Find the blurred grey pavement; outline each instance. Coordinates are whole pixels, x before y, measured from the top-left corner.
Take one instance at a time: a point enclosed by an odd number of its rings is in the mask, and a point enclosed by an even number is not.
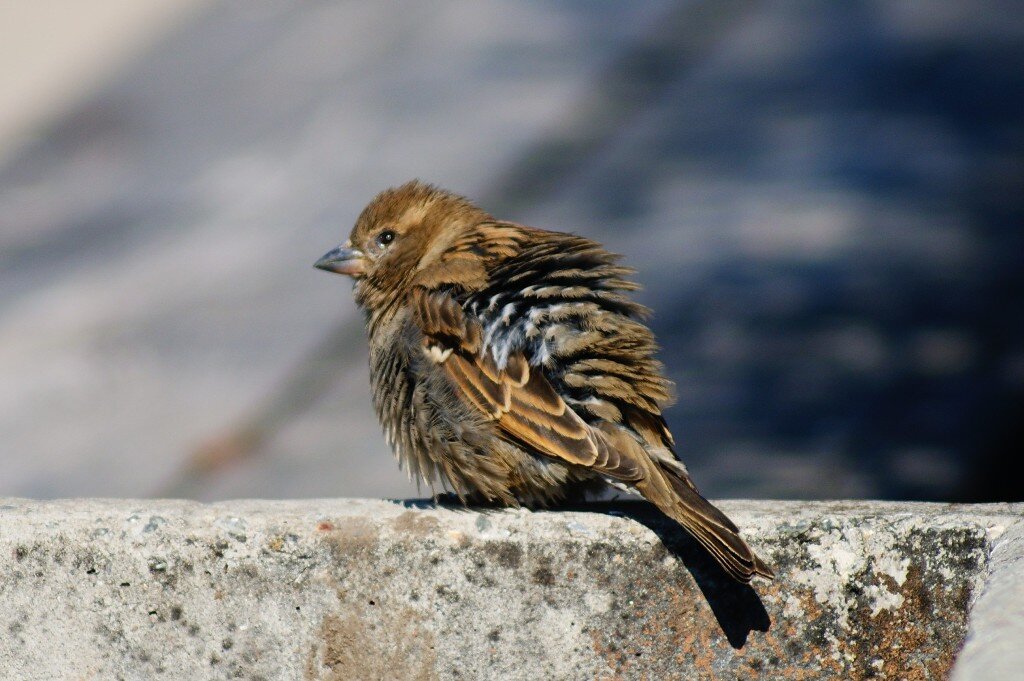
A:
[[[1001,478],[986,478],[1019,434],[1024,375],[1022,196],[1024,185],[1024,18],[1012,2],[696,3],[463,2],[291,3],[198,2],[187,14],[176,14],[108,78],[0,160],[0,496],[146,496],[166,490],[199,445],[252,417],[338,328],[352,328],[352,344],[339,361],[324,362],[327,392],[279,424],[255,456],[204,478],[187,493],[198,498],[416,495],[385,446],[369,404],[362,323],[343,280],[312,270],[311,262],[346,235],[360,208],[380,189],[417,176],[478,199],[501,217],[601,239],[637,267],[680,401],[668,417],[697,481],[710,496],[976,498]]]

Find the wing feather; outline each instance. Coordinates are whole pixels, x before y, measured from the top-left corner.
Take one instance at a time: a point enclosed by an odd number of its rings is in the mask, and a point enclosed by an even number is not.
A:
[[[496,424],[502,436],[528,449],[576,465],[589,467],[601,474],[627,483],[688,530],[736,580],[747,583],[756,574],[770,578],[774,575],[741,538],[734,523],[699,494],[681,465],[668,469],[649,457],[639,438],[650,446],[671,447],[672,439],[659,413],[651,413],[630,404],[626,416],[640,438],[631,436],[623,428],[604,422],[589,426],[557,393],[539,367],[531,367],[522,352],[510,352],[503,368],[499,366],[492,353],[482,346],[479,324],[467,316],[453,297],[445,292],[420,290],[413,296],[414,317],[423,333],[425,348],[446,373],[462,399]]]
[[[416,320],[424,334],[424,344],[455,350],[441,362],[444,370],[465,401],[494,421],[505,435],[542,454],[578,465],[592,466],[598,457],[600,434],[596,432],[571,409],[552,387],[539,368],[531,368],[522,353],[512,353],[504,368],[499,368],[491,353],[482,351],[466,340],[480,335],[472,333],[473,321],[466,318],[458,305],[450,295],[422,290],[414,296]]]

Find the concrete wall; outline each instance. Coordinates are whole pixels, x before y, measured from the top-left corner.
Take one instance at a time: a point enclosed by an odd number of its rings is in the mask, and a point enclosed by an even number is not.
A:
[[[956,679],[1009,679],[1024,666],[1021,561],[1024,543],[1021,505],[972,506],[872,503],[727,502],[722,504],[780,577],[745,588],[728,580],[690,540],[641,505],[597,506],[570,512],[481,511],[371,500],[245,501],[203,505],[188,502],[77,500],[49,503],[0,499],[0,679],[114,679],[593,678],[776,679],[947,678],[970,630]]]

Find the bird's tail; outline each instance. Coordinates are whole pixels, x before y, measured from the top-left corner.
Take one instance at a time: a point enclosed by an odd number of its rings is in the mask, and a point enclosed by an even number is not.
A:
[[[624,430],[608,424],[597,426],[594,432],[599,454],[593,465],[596,470],[633,488],[662,512],[683,526],[718,562],[732,577],[743,583],[749,583],[755,574],[772,580],[774,573],[752,550],[740,536],[737,526],[722,512],[699,494],[682,464],[672,466],[651,455],[639,441]]]
[[[774,578],[774,572],[759,558],[739,535],[737,526],[721,511],[700,495],[685,473],[677,473],[655,464],[657,472],[653,471],[636,485],[639,492],[667,515],[682,525],[719,563],[732,577],[743,583],[749,583],[755,574],[770,579]]]

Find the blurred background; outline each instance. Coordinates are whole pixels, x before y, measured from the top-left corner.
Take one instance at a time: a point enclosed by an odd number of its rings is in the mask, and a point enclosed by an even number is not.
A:
[[[667,416],[694,477],[707,495],[792,498],[853,497],[961,500],[1024,500],[1024,487],[1010,472],[1024,429],[1024,14],[1012,1],[684,2],[321,2],[178,0],[53,0],[0,6],[0,496],[177,496],[199,497],[424,496],[397,468],[370,410],[362,323],[345,280],[313,270],[311,262],[346,236],[360,208],[379,190],[417,176],[470,196],[499,217],[600,239],[636,266],[679,400]]]

